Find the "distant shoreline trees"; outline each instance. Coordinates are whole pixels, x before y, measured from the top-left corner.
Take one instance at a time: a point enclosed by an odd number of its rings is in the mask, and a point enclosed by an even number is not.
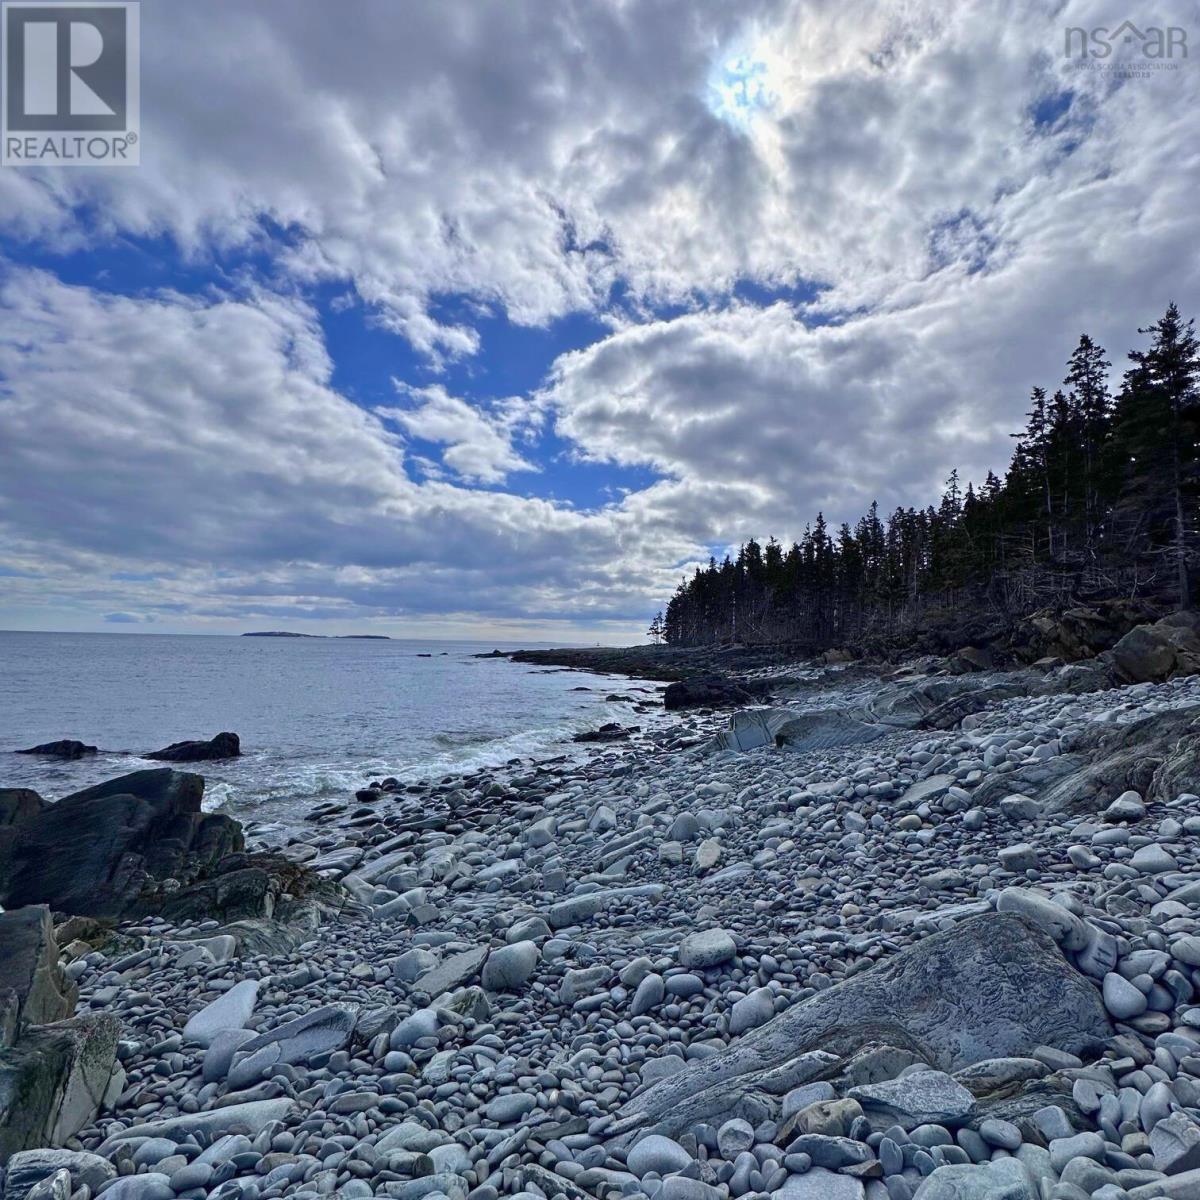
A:
[[[1107,352],[1084,333],[1069,358],[1063,383],[1050,397],[1042,386],[1033,389],[1027,419],[1003,481],[990,471],[980,485],[962,488],[957,470],[951,471],[939,503],[922,509],[898,508],[885,520],[874,502],[857,523],[830,531],[821,512],[792,546],[746,541],[735,559],[714,560],[682,582],[650,634],[673,645],[790,643],[822,649],[861,638],[895,636],[981,604],[1000,617],[1014,618],[1045,607],[1108,597],[1151,599],[1189,608],[1200,551],[1200,349],[1192,319],[1184,321],[1173,302],[1159,320],[1138,332],[1149,336],[1149,348],[1130,351],[1118,394],[1110,395]]]

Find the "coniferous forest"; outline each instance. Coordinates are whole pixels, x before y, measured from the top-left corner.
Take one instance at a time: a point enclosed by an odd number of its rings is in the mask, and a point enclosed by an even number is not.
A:
[[[815,649],[895,638],[975,613],[1010,621],[1036,610],[1122,597],[1182,608],[1190,607],[1198,554],[1200,479],[1200,348],[1192,320],[1184,321],[1173,302],[1159,320],[1143,330],[1144,348],[1131,350],[1115,396],[1110,389],[1110,364],[1105,349],[1084,334],[1068,358],[1063,378],[1053,391],[1036,386],[1006,474],[964,483],[953,469],[938,502],[924,509],[900,508],[885,516],[875,504],[854,524],[831,529],[820,512],[797,544],[745,542],[735,559],[726,556],[684,580],[650,632],[676,646],[785,643]]]

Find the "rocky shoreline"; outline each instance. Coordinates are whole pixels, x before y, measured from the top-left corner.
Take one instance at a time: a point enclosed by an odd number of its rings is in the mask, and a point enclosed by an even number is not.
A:
[[[771,704],[728,709],[705,703],[597,745],[587,755],[424,783],[390,780],[309,812],[305,830],[276,845],[201,807],[202,778],[170,768],[137,773],[48,806],[32,791],[0,791],[0,972],[0,1156],[5,1159],[3,1200],[311,1198],[651,1200],[1070,1200],[1200,1196],[1200,677],[1192,666],[1194,626],[1150,626],[1119,654],[1008,671],[966,670],[952,659],[916,661],[901,669],[760,660],[673,659],[674,683],[716,678]],[[526,661],[620,671],[579,650]]]

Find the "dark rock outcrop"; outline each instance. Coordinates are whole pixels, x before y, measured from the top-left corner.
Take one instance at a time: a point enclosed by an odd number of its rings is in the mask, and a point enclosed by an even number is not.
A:
[[[143,756],[151,760],[182,763],[225,759],[240,756],[240,740],[237,734],[227,731],[219,733],[209,740],[195,740],[178,742]]]
[[[1151,624],[1136,626],[1117,642],[1111,652],[1113,665],[1119,677],[1127,683],[1161,682],[1174,677],[1194,674],[1200,671],[1200,615],[1180,611]]]
[[[312,936],[326,919],[352,909],[347,893],[338,884],[279,855],[235,853],[220,860],[209,877],[179,889],[148,885],[139,898],[138,913],[159,916],[178,924],[213,918],[221,923],[221,931],[236,937],[240,954],[281,953]]]
[[[138,912],[138,898],[150,881],[171,878],[186,882],[205,876],[220,859],[243,848],[239,823],[224,815],[203,813],[200,806],[204,785],[203,777],[164,768],[131,773],[40,807],[26,802],[18,819],[0,827],[0,903],[7,907],[44,903],[65,913],[117,918]]]
[[[89,755],[95,755],[98,751],[95,745],[88,745],[78,740],[64,739],[16,751],[16,753],[28,755],[37,755],[67,759],[76,759]]]
[[[755,698],[737,682],[717,677],[709,677],[684,680],[672,683],[663,692],[664,709],[675,710],[692,707],[723,707],[753,703]]]
[[[627,740],[633,731],[613,722],[609,722],[601,726],[596,730],[582,732],[574,735],[572,741],[579,743],[600,743]]]
[[[801,1002],[735,1041],[726,1050],[692,1064],[634,1097],[623,1108],[615,1133],[645,1127],[671,1136],[700,1121],[718,1121],[738,1113],[748,1098],[759,1113],[775,1111],[780,1095],[815,1074],[808,1058],[837,1061],[873,1041],[909,1051],[934,1068],[950,1072],[987,1059],[1027,1054],[1041,1044],[1081,1050],[1113,1034],[1096,988],[1064,958],[1053,940],[1039,928],[1012,913],[983,914],[924,940],[879,965]]]
[[[25,822],[44,810],[48,805],[33,789],[14,788],[12,789],[0,789],[0,828]]]

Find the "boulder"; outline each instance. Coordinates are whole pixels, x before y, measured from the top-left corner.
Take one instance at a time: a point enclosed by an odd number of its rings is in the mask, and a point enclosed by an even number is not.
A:
[[[664,709],[677,710],[692,707],[725,707],[733,705],[742,705],[753,702],[753,698],[747,690],[733,681],[717,677],[706,677],[673,682],[663,692]]]
[[[684,967],[705,969],[717,966],[734,958],[736,954],[736,942],[731,934],[719,927],[690,933],[681,942],[679,948],[679,961]]]
[[[95,1119],[113,1076],[120,1025],[115,1016],[100,1013],[26,1029],[17,1043],[0,1051],[0,1163],[17,1151],[44,1146],[58,1146]]]
[[[581,732],[574,735],[572,741],[579,743],[596,743],[626,740],[630,737],[633,730],[622,726],[618,723],[610,722],[602,725],[596,730]]]
[[[70,1017],[74,1012],[79,990],[65,977],[59,965],[58,951],[49,909],[43,904],[0,913],[0,993],[10,989],[16,996],[15,1025],[53,1023]],[[3,1038],[0,1045],[7,1044]]]
[[[273,1122],[283,1120],[296,1103],[288,1097],[281,1098],[237,1103],[192,1114],[183,1114],[129,1126],[113,1133],[98,1149],[99,1154],[108,1155],[124,1141],[152,1138],[165,1138],[178,1144],[193,1136],[201,1135],[211,1143],[232,1129],[247,1131],[250,1137],[254,1137]]]
[[[421,976],[414,984],[414,989],[422,991],[431,996],[437,996],[465,984],[480,971],[488,954],[488,946],[482,945],[449,956],[436,966]]]
[[[537,944],[529,939],[506,945],[492,951],[485,962],[482,973],[482,984],[485,989],[492,992],[517,990],[525,984],[536,968],[540,955]]]
[[[207,872],[223,856],[243,847],[240,824],[226,816],[201,812],[204,781],[200,776],[162,768],[136,772],[71,795],[26,815],[0,830],[0,903],[9,908],[41,903],[66,913],[117,918],[136,912],[138,896],[152,879],[190,880]]]
[[[746,751],[763,746],[774,746],[798,752],[869,743],[894,731],[886,725],[865,722],[850,714],[837,711],[798,712],[789,708],[740,710],[732,716],[729,729],[716,735],[706,748],[711,752],[726,750]]]
[[[63,1169],[68,1172],[72,1191],[85,1183],[94,1194],[102,1186],[117,1175],[117,1168],[107,1160],[92,1153],[62,1149],[32,1149],[14,1154],[8,1161],[0,1194],[12,1200],[20,1200],[32,1187]]]
[[[1135,626],[1112,647],[1113,666],[1122,680],[1130,683],[1159,682],[1178,676],[1195,674],[1200,668],[1200,637],[1196,613],[1176,613],[1152,624]]]
[[[95,755],[98,751],[95,745],[89,745],[77,740],[64,739],[37,745],[14,752],[19,754],[34,755],[74,760],[89,755]]]
[[[915,1193],[914,1200],[1039,1200],[1040,1193],[1024,1165],[1015,1158],[1003,1158],[980,1165],[950,1165],[937,1168],[921,1184]]]
[[[251,1054],[270,1047],[278,1050],[274,1062],[292,1064],[306,1062],[319,1055],[331,1053],[344,1047],[349,1043],[358,1017],[358,1006],[343,1004],[330,1004],[296,1018],[258,1035],[240,1047],[242,1053]]]
[[[1044,781],[1038,797],[1045,813],[1098,814],[1131,790],[1149,802],[1175,800],[1181,793],[1200,792],[1200,705],[1160,712],[1120,726],[1097,722],[1082,729],[1070,751],[1041,766]],[[998,790],[1011,791],[1013,783],[1020,781],[1020,771],[998,777]],[[995,786],[989,779],[975,793],[976,802],[986,804]]]
[[[727,1049],[696,1062],[629,1100],[622,1108],[617,1131],[647,1127],[671,1137],[694,1124],[736,1114],[748,1097],[770,1111],[777,1107],[777,1097],[812,1078],[806,1052],[818,1049],[846,1057],[873,1040],[906,1050],[938,1070],[952,1072],[986,1059],[1025,1055],[1042,1044],[1081,1050],[1113,1034],[1097,989],[1063,957],[1050,935],[1014,913],[988,913],[963,921],[950,930],[929,937],[889,959],[798,1004],[734,1041]]]
[[[228,1031],[244,1029],[252,1014],[257,1000],[259,980],[246,979],[239,982],[190,1017],[183,1029],[183,1038],[206,1047],[211,1046],[219,1035]]]
[[[908,1130],[924,1124],[951,1126],[964,1124],[974,1113],[975,1097],[967,1088],[945,1073],[938,1071],[912,1071],[895,1079],[853,1088],[846,1094],[850,1099],[857,1100],[868,1115],[875,1114]]]
[[[162,749],[142,756],[153,760],[172,762],[191,762],[226,759],[240,756],[240,739],[236,733],[222,731],[209,740],[192,740],[173,743]]]

